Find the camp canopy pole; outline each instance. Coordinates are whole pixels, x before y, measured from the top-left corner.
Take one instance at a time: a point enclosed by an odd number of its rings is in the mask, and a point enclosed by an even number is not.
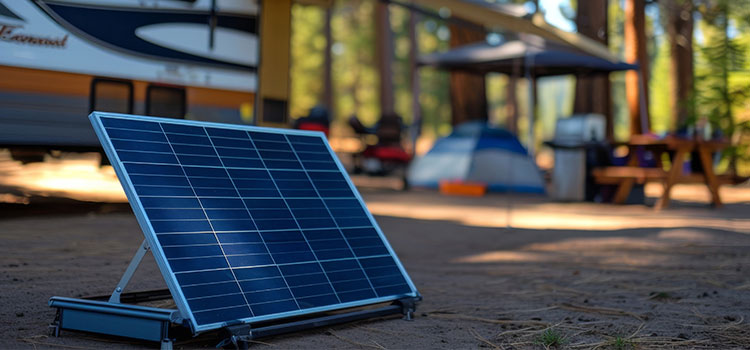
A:
[[[534,57],[528,51],[525,56],[525,78],[527,79],[528,95],[528,138],[527,145],[528,153],[533,157],[535,153],[534,149],[535,147],[535,135],[534,131],[535,117],[535,109],[536,105],[535,96],[535,79],[532,74],[531,70],[534,63]]]

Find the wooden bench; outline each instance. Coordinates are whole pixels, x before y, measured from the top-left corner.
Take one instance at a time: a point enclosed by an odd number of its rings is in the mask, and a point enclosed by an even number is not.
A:
[[[656,209],[666,208],[670,203],[671,190],[676,183],[705,183],[711,195],[711,202],[716,208],[722,205],[719,190],[720,184],[735,183],[739,180],[732,176],[717,176],[713,170],[712,154],[731,145],[727,140],[704,140],[697,138],[683,138],[670,136],[660,139],[656,138],[652,135],[632,135],[630,141],[625,144],[629,149],[627,167],[607,167],[598,169],[592,174],[597,182],[604,184],[617,184],[618,186],[613,203],[624,203],[635,182],[644,183],[652,181],[660,181],[664,183],[664,190],[661,197],[656,204]],[[691,152],[696,152],[704,172],[700,174],[684,174],[682,166]],[[649,151],[653,153],[656,161],[656,168],[639,168],[639,160],[636,155],[640,151]],[[665,171],[661,160],[665,154],[670,154],[670,163],[676,165]]]
[[[665,184],[670,173],[658,168],[645,168],[634,166],[611,166],[607,167],[601,167],[592,169],[592,175],[596,184],[609,185],[619,185],[613,198],[613,203],[622,204],[626,201],[629,194],[634,184],[644,184],[650,182],[660,182]],[[700,174],[692,173],[690,174],[681,174],[676,180],[677,183],[706,183],[706,174]],[[713,175],[718,185],[733,184],[738,184],[747,180],[747,177],[742,177],[730,175]]]
[[[641,184],[652,181],[664,180],[668,174],[661,169],[653,168],[646,168],[631,166],[611,166],[607,167],[601,167],[592,169],[592,174],[596,182],[600,184],[620,184],[623,180],[632,179],[637,183]]]
[[[595,183],[607,185],[618,185],[617,189],[613,198],[613,203],[618,204],[623,204],[627,199],[635,183],[642,184],[649,182],[659,181],[662,182],[666,180],[668,175],[664,170],[655,168],[644,168],[633,166],[612,166],[610,167],[593,168],[592,173]]]

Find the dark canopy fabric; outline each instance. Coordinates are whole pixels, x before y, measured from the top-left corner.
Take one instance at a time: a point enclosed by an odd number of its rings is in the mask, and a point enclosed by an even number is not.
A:
[[[538,37],[524,36],[520,39],[509,40],[498,45],[491,45],[484,42],[462,46],[448,51],[422,56],[419,60],[419,65],[430,66],[450,70],[457,70],[481,73],[497,72],[506,74],[524,76],[528,64],[531,74],[536,77],[556,75],[575,74],[589,74],[638,69],[638,65],[633,65],[622,62],[613,62],[581,52],[567,45],[547,41]]]

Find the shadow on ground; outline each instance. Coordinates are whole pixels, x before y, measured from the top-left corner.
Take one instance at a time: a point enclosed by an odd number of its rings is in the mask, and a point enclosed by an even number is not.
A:
[[[73,199],[57,198],[35,198],[27,204],[23,203],[0,203],[0,220],[16,219],[25,217],[54,216],[78,216],[84,214],[132,213],[131,206],[127,203],[103,203],[82,201],[78,201]]]

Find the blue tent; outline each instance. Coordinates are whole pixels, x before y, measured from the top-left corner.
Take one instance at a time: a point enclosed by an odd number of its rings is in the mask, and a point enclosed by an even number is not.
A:
[[[467,122],[456,127],[452,134],[437,141],[429,152],[412,163],[407,175],[410,185],[421,187],[437,187],[442,180],[457,180],[486,183],[490,191],[506,191],[536,193],[544,193],[544,182],[540,171],[525,149],[513,134],[503,129],[493,128],[482,122]]]

